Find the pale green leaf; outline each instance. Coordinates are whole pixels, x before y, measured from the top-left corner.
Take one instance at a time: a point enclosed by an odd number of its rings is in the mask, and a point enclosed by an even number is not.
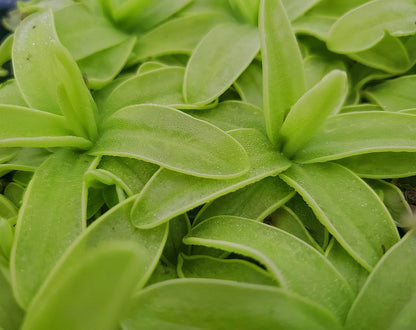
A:
[[[261,64],[254,60],[241,75],[236,81],[234,85],[242,100],[248,103],[250,103],[262,109],[263,107],[263,95],[262,68]]]
[[[24,313],[18,305],[14,299],[12,290],[10,284],[1,271],[0,272],[0,293],[1,291],[0,300],[0,327],[4,327],[5,330],[16,330],[20,329],[20,325],[24,316]]]
[[[0,76],[7,76],[8,72],[7,70],[3,68],[3,66],[7,61],[11,60],[12,54],[12,47],[14,38],[14,34],[11,34],[3,40],[2,41],[0,47]]]
[[[16,152],[11,159],[4,163],[0,164],[0,177],[9,172],[14,171],[27,171],[32,172],[51,154],[46,149],[36,148],[21,148]]]
[[[190,220],[186,214],[182,214],[177,217],[173,218],[169,223],[169,232],[167,240],[162,254],[165,259],[173,265],[176,265],[178,262],[178,258],[180,253],[185,253],[189,252],[189,247],[183,244],[182,240],[188,233],[191,227]]]
[[[187,256],[182,254],[179,258],[178,269],[178,273],[181,278],[204,278],[235,281],[246,283],[274,286],[278,286],[278,282],[269,273],[253,263],[244,260],[236,259],[221,259],[208,256]]]
[[[402,41],[401,40],[386,33],[382,39],[376,44],[370,48],[362,51],[348,54],[350,58],[367,66],[393,74],[401,74],[407,71],[415,64],[410,60],[409,55]]]
[[[63,8],[54,13],[56,29],[59,38],[62,43],[69,51],[75,60],[81,59],[103,50],[114,46],[126,40],[129,37],[118,29],[104,17],[96,14],[85,5],[80,3],[77,3]]]
[[[414,142],[416,138],[416,116],[410,114],[375,111],[369,112],[358,112],[350,113],[329,117],[326,122],[305,147],[298,152],[295,156],[295,160],[304,163],[311,163],[339,159],[347,157],[378,152],[416,152],[416,145]]]
[[[301,16],[321,1],[322,0],[282,0],[282,3],[285,9],[290,20],[293,20],[300,16]]]
[[[390,183],[383,180],[365,180],[376,192],[381,191],[381,198],[384,203],[398,226],[404,225],[405,220],[412,217],[413,213],[401,190],[395,185]]]
[[[283,147],[282,152],[288,157],[292,157],[307,144],[314,134],[322,125],[328,116],[337,113],[341,107],[346,97],[348,88],[347,85],[347,77],[344,71],[334,70],[328,74],[318,83],[314,86],[301,97],[290,110],[283,123],[280,132],[280,136]]]
[[[256,285],[243,284],[217,280],[186,279],[169,281],[150,287],[135,297],[128,314],[122,324],[123,328],[127,330],[150,329],[176,329],[187,330],[204,328],[223,330],[235,328],[246,329],[258,329],[260,324],[262,328],[277,329],[300,330],[305,328],[322,329],[340,329],[339,323],[335,320],[334,316],[314,303],[280,289]]]
[[[290,209],[284,206],[283,206],[271,214],[265,221],[265,223],[269,224],[286,232],[293,235],[307,243],[319,251],[323,252],[322,248],[319,246],[307,230],[304,225],[296,214]]]
[[[18,211],[15,205],[7,198],[4,195],[0,194],[0,218],[6,219],[6,220],[13,217],[17,215],[17,211]]]
[[[65,330],[77,329],[81,330],[94,329],[115,329],[122,316],[132,290],[137,282],[137,275],[142,272],[145,265],[143,261],[144,252],[140,245],[123,242],[113,242],[105,246],[102,246],[88,253],[81,255],[61,277],[58,282],[49,282],[42,292],[30,306],[27,312],[22,328],[24,330],[60,329]]]
[[[88,82],[88,86],[93,89],[99,89],[110,83],[122,69],[126,62],[133,48],[136,38],[132,37],[127,39],[121,43],[114,46],[93,54],[78,61],[78,64],[81,70],[86,77]]]
[[[10,79],[0,85],[0,103],[3,104],[7,104],[20,106],[27,107],[27,104],[23,97],[17,84],[16,80],[12,79]]]
[[[347,283],[331,264],[326,260],[322,254],[303,241],[277,228],[243,218],[227,216],[218,216],[207,220],[194,227],[184,240],[184,244],[200,245],[217,248],[236,253],[252,258],[262,263],[279,282],[282,287],[320,304],[335,314],[341,319],[345,317],[353,298],[351,289]]]
[[[213,216],[220,215],[232,215],[261,221],[278,208],[283,205],[293,196],[294,192],[290,187],[277,177],[267,177],[267,178],[221,197],[214,200],[203,208],[198,214],[194,222],[194,225]]]
[[[241,16],[241,18],[243,22],[250,23],[256,26],[257,25],[259,8],[260,0],[228,0],[229,3],[231,8],[236,15]]]
[[[368,88],[364,92],[364,96],[381,106],[385,111],[396,111],[410,109],[416,107],[416,93],[414,92],[416,89],[416,75],[406,75],[401,77],[384,81]]]
[[[414,20],[416,13],[416,6],[413,0],[396,0],[392,2],[391,0],[374,0],[351,10],[341,17],[332,27],[328,40],[328,48],[333,51],[343,53],[348,53],[361,51],[370,48],[381,40],[384,36],[386,32],[394,36],[410,35],[416,32],[416,28]]]
[[[183,92],[185,100],[190,104],[205,104],[211,102],[231,86],[252,61],[260,49],[259,37],[257,29],[252,26],[233,23],[219,25],[211,30],[199,43],[192,54],[186,69]]]
[[[340,244],[333,238],[332,238],[325,253],[325,255],[327,258],[336,268],[343,276],[348,282],[355,293],[358,293],[370,273],[366,270],[350,256]]]
[[[158,61],[147,61],[143,63],[142,63],[137,70],[136,74],[138,75],[153,71],[159,69],[166,67],[167,65],[162,62]]]
[[[211,123],[224,131],[228,131],[240,128],[253,128],[259,130],[257,131],[265,132],[264,116],[260,108],[241,101],[230,100],[228,101],[220,102],[216,107],[209,109],[190,111],[186,112],[194,117]]]
[[[401,178],[416,175],[416,153],[408,152],[382,152],[378,153],[374,153],[360,155],[344,158],[336,161],[338,163],[350,169],[361,177],[377,179],[392,178]]]
[[[64,117],[46,112],[24,107],[8,105],[0,105],[0,116],[2,119],[0,122],[0,147],[47,147],[68,146],[85,149],[91,146],[91,142],[81,137],[74,136],[72,132],[68,128]]]
[[[54,25],[52,11],[46,11],[29,16],[19,27],[16,31],[13,47],[13,65],[15,77],[24,98],[31,107],[45,111],[64,115],[70,126],[78,136],[93,139],[98,135],[95,120],[95,104],[84,82],[81,72],[69,53],[62,45],[57,37]]]
[[[185,69],[180,67],[164,67],[162,68],[134,76],[121,82],[109,95],[105,102],[104,108],[106,114],[110,114],[124,107],[136,104],[141,104],[150,103],[159,105],[178,106],[186,104],[183,98],[182,91]]]
[[[339,165],[330,163],[322,164],[294,165],[280,176],[300,194],[314,211],[317,217],[337,240],[364,268],[371,271],[386,249],[388,249],[398,241],[399,236],[390,214],[379,198],[369,186],[349,170]]]
[[[102,134],[94,147],[90,150],[90,154],[97,155],[123,156],[152,162],[170,169],[192,175],[215,178],[229,178],[239,176],[247,171],[249,166],[247,155],[241,145],[232,137],[210,124],[203,122],[172,108],[154,105],[138,105],[124,108],[115,113],[104,122],[102,128]]]
[[[22,203],[23,197],[25,191],[25,187],[15,182],[10,182],[4,189],[4,196],[14,203],[19,209]]]
[[[416,239],[415,232],[411,231],[398,243],[391,249],[386,254],[371,274],[355,301],[349,313],[346,323],[346,329],[412,329],[416,321],[415,313],[416,303],[415,296],[416,284]]]
[[[230,180],[216,180],[194,177],[171,171],[164,169],[159,170],[144,188],[139,196],[133,209],[133,222],[136,226],[143,227],[152,227],[164,222],[195,207],[255,182],[259,181],[266,177],[275,175],[286,169],[290,166],[290,162],[278,153],[262,134],[252,129],[241,129],[230,133],[244,148],[249,156],[250,164],[250,168],[247,173],[238,178]]]
[[[134,48],[128,64],[134,64],[139,62],[144,59],[154,56],[158,56],[170,54],[191,54],[198,43],[216,24],[229,20],[225,15],[217,12],[203,12],[196,14],[169,20],[143,35],[139,37]]]
[[[122,1],[116,0],[98,0],[101,4],[104,12],[116,25],[124,29],[128,30],[132,30],[140,19],[141,12],[153,1],[149,0],[126,0]]]
[[[317,83],[333,70],[337,70],[346,71],[346,67],[344,62],[338,59],[326,57],[314,54],[315,55],[309,55],[304,59],[305,77],[308,90],[317,84]]]
[[[97,168],[97,169],[106,171],[116,177],[119,183],[126,191],[130,195],[141,192],[141,190],[158,168],[156,165],[139,160],[119,157],[110,157],[104,156],[101,160]]]
[[[284,8],[280,0],[262,0],[261,2],[259,23],[263,69],[263,90],[264,110],[268,135],[273,144],[279,144],[279,135],[280,128],[287,113],[290,109],[306,91],[303,62],[297,41]]]
[[[29,185],[20,211],[16,229],[16,235],[12,253],[11,264],[12,277],[16,298],[21,306],[27,307],[49,273],[66,249],[83,230],[86,224],[86,194],[83,176],[92,162],[92,158],[70,150],[61,150],[53,155],[39,167]]]

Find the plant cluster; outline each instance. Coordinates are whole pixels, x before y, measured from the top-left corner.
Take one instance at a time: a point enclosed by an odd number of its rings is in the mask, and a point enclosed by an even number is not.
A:
[[[400,187],[410,192],[416,185],[416,76],[416,4],[414,0],[78,0],[35,0],[19,3],[5,23],[13,32],[0,45],[0,64],[11,61],[13,77],[0,85],[0,328],[6,329],[310,329],[412,329],[416,323],[416,233],[412,229],[413,213]]]

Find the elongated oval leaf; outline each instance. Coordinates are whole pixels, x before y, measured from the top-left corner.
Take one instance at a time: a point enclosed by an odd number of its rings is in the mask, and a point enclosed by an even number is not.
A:
[[[240,95],[242,100],[246,102],[263,109],[263,96],[262,67],[258,62],[254,61],[247,68],[237,80],[234,85],[237,91]]]
[[[182,88],[185,69],[180,67],[166,67],[134,76],[120,83],[109,95],[104,106],[106,114],[110,114],[124,107],[136,104],[143,104],[148,103],[171,106],[185,105],[182,93]]]
[[[342,106],[347,94],[347,78],[344,71],[335,70],[325,76],[322,80],[303,95],[290,110],[282,125],[280,132],[280,136],[282,140],[283,148],[283,152],[287,157],[291,157],[309,141],[317,130],[321,127],[326,118],[331,114],[336,114]]]
[[[194,117],[211,123],[225,131],[229,131],[241,128],[253,128],[265,133],[265,128],[264,117],[261,109],[247,103],[239,101],[230,100],[230,101],[221,102],[215,107],[211,109],[188,111],[186,112]]]
[[[85,228],[85,212],[86,194],[83,177],[91,163],[92,158],[69,150],[61,150],[52,156],[39,167],[29,185],[25,194],[23,204],[20,211],[16,229],[16,235],[12,253],[11,266],[13,286],[16,298],[21,306],[27,307],[50,271],[66,249]]]
[[[416,96],[414,92],[416,88],[416,75],[406,75],[395,79],[386,80],[379,84],[367,88],[364,92],[365,96],[382,107],[385,111],[397,111],[414,108],[416,104]]]
[[[34,172],[41,163],[46,160],[50,154],[46,149],[36,148],[20,148],[14,155],[11,159],[4,163],[0,164],[0,176],[12,171],[25,171]]]
[[[317,305],[297,296],[276,288],[268,288],[264,286],[234,283],[229,281],[190,279],[169,281],[150,287],[133,298],[133,303],[122,325],[126,330],[157,328],[182,329],[209,328],[223,330],[233,328],[256,329],[260,326],[265,328],[276,329],[283,328],[297,330],[306,328],[323,329],[340,329],[340,325],[331,314]]]
[[[290,20],[293,20],[302,15],[313,7],[322,0],[282,0],[285,9]]]
[[[184,244],[200,245],[217,248],[244,255],[257,260],[264,264],[280,283],[282,287],[317,302],[335,314],[341,319],[345,317],[352,300],[352,290],[335,268],[319,252],[303,241],[279,229],[254,221],[243,218],[227,216],[218,216],[205,221],[193,228],[184,240]]]
[[[72,132],[68,128],[64,117],[33,109],[24,107],[8,105],[0,105],[0,115],[2,119],[0,122],[0,147],[46,147],[69,146],[85,149],[91,146],[91,142],[85,138],[74,136]]]
[[[411,231],[398,243],[391,249],[386,254],[371,274],[355,301],[349,313],[346,323],[346,329],[410,329],[414,326],[416,319],[414,311],[416,307],[415,295],[416,285],[416,264],[415,260],[416,254],[416,239],[415,232]]]
[[[389,178],[401,178],[416,175],[416,153],[410,152],[382,152],[378,153],[364,154],[345,158],[335,161],[338,163],[348,168],[361,177],[366,178],[380,179]]]
[[[27,107],[27,104],[22,95],[15,79],[10,79],[0,85],[0,100],[1,104],[7,104],[25,107]]]
[[[13,296],[12,289],[9,282],[0,270],[0,293],[1,291],[0,300],[0,326],[5,329],[9,329],[13,330],[15,329],[19,329],[24,315],[23,311],[16,302]]]
[[[376,111],[369,112],[358,112],[339,115],[330,117],[323,126],[310,141],[310,142],[295,155],[295,160],[304,163],[309,163],[326,161],[375,152],[385,152],[389,151],[400,152],[416,152],[416,145],[414,142],[416,138],[416,116],[410,114],[398,113],[391,113]]]
[[[63,114],[71,128],[79,136],[92,139],[96,138],[97,132],[95,120],[96,106],[84,82],[81,72],[69,53],[62,45],[57,37],[53,21],[52,11],[46,11],[32,15],[22,22],[16,31],[13,47],[13,65],[15,77],[24,98],[31,107],[58,114]]]
[[[241,145],[233,138],[211,124],[201,121],[172,108],[153,105],[139,105],[127,107],[117,112],[106,120],[102,128],[102,134],[90,153],[96,155],[103,155],[122,156],[144,160],[155,163],[170,169],[196,176],[216,178],[227,178],[236,177],[246,172],[249,166],[247,155]]]
[[[344,63],[338,59],[333,59],[329,57],[322,56],[314,54],[307,56],[304,60],[305,73],[305,77],[307,84],[307,88],[309,89],[316,85],[320,81],[328,74],[333,70],[337,70],[346,71],[346,67]]]
[[[216,199],[210,203],[199,212],[194,222],[194,225],[213,216],[220,215],[229,215],[238,216],[255,220],[262,220],[276,209],[283,205],[294,195],[294,191],[278,177],[268,177],[260,181]]]
[[[259,37],[257,29],[248,25],[242,25],[235,23],[231,23],[216,26],[203,38],[195,49],[188,63],[186,70],[183,90],[185,100],[191,104],[205,104],[210,102],[222,94],[238,77],[247,67],[251,62],[260,49]]]
[[[69,51],[75,60],[79,60],[95,53],[119,44],[129,37],[114,26],[114,25],[101,15],[96,14],[84,4],[79,3],[64,7],[54,13],[56,29],[59,38],[62,43]]]
[[[356,262],[346,250],[333,238],[332,238],[325,252],[325,255],[327,258],[336,268],[343,276],[348,282],[355,293],[358,293],[367,278],[369,274],[367,270],[363,268],[360,264]]]
[[[327,45],[331,50],[342,53],[358,52],[369,48],[374,45],[383,38],[386,31],[392,35],[397,36],[412,34],[416,31],[416,27],[414,23],[414,18],[416,14],[416,6],[412,0],[396,0],[393,2],[389,0],[374,0],[352,10],[348,12],[335,23],[330,32]]]
[[[342,166],[330,163],[323,164],[294,165],[288,170],[281,174],[281,178],[294,188],[305,200],[312,209],[318,218],[343,247],[366,269],[371,271],[386,250],[396,243],[399,238],[397,230],[389,213],[373,190],[354,174]]]
[[[238,259],[222,259],[205,256],[190,256],[182,255],[179,257],[178,268],[178,273],[181,278],[205,278],[235,281],[246,283],[269,285],[274,286],[278,286],[278,282],[266,271],[250,262]]]
[[[304,93],[306,89],[302,57],[293,31],[288,17],[280,0],[261,0],[259,24],[263,65],[263,89],[264,111],[265,115],[267,132],[270,140],[275,144],[279,144],[279,132],[285,116],[289,110],[298,100]]]
[[[172,54],[191,54],[198,43],[216,24],[226,21],[231,21],[232,19],[223,14],[216,12],[202,12],[195,14],[185,16],[170,20],[162,24],[145,34],[139,37],[133,50],[129,64],[134,64],[147,58],[154,56],[158,56]]]
[[[164,169],[159,170],[143,189],[136,202],[133,209],[133,216],[132,220],[135,225],[143,228],[156,226],[161,223],[165,222],[172,218],[197,206],[267,177],[275,175],[286,169],[290,166],[290,162],[285,158],[275,151],[273,147],[264,135],[252,129],[242,129],[229,133],[238,140],[248,153],[250,162],[250,170],[245,174],[238,178],[227,180],[216,180],[194,177],[171,171]]]
[[[80,256],[68,271],[61,277],[59,282],[52,283],[42,291],[42,295],[38,296],[35,304],[31,304],[27,312],[22,328],[27,330],[58,329],[66,330],[75,329],[113,329],[119,321],[126,306],[132,290],[137,283],[137,273],[141,272],[144,267],[142,257],[144,253],[138,245],[124,242],[114,242],[106,246],[102,246],[89,253]]]

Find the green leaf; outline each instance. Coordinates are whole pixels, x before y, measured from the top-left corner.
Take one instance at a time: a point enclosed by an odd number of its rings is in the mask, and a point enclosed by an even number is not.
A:
[[[140,19],[140,15],[143,10],[148,6],[151,1],[149,0],[129,0],[125,1],[113,0],[98,0],[101,4],[104,11],[111,20],[113,20],[116,25],[128,30],[134,29],[137,23]]]
[[[135,64],[147,58],[164,55],[173,54],[191,54],[193,50],[201,39],[218,23],[231,20],[223,14],[216,12],[202,12],[196,14],[172,19],[160,25],[139,37],[134,48],[128,64]]]
[[[50,155],[50,152],[45,149],[37,148],[21,148],[15,153],[11,159],[4,163],[0,164],[0,177],[12,171],[25,171],[34,172],[39,165]]]
[[[250,219],[261,221],[278,208],[283,205],[294,195],[294,191],[280,179],[277,177],[267,177],[260,181],[252,184],[214,200],[203,208],[198,214],[194,222],[194,225],[213,216],[220,215],[229,215],[238,216]]]
[[[0,76],[7,76],[8,72],[7,70],[3,68],[3,66],[7,61],[11,60],[12,54],[12,47],[14,38],[14,34],[11,34],[3,40],[2,41],[0,47]]]
[[[262,66],[257,61],[253,61],[235,82],[234,85],[242,100],[253,105],[259,107],[261,110],[263,107],[263,97]]]
[[[381,152],[379,153],[375,153],[359,155],[345,158],[336,161],[338,163],[350,169],[361,177],[366,178],[380,179],[389,178],[401,178],[416,175],[416,153],[406,152]]]
[[[279,132],[285,116],[290,109],[306,91],[303,62],[297,41],[284,8],[280,0],[261,0],[259,24],[263,66],[264,110],[268,135],[273,144],[279,144]]]
[[[249,166],[247,155],[241,145],[232,137],[210,124],[203,122],[172,108],[154,105],[138,105],[124,108],[115,113],[104,122],[102,128],[102,134],[94,147],[90,150],[90,154],[99,155],[121,156],[140,159],[154,163],[173,170],[196,176],[215,178],[230,178],[239,176],[247,171]]]
[[[118,182],[129,195],[139,193],[158,168],[156,165],[139,160],[119,157],[110,157],[104,156],[101,160],[97,169],[102,170],[116,178]]]
[[[22,203],[23,197],[26,188],[19,184],[14,182],[11,182],[5,187],[4,192],[5,197],[12,201],[19,209]]]
[[[205,104],[212,101],[228,89],[254,59],[260,48],[258,30],[252,26],[233,23],[229,23],[216,26],[201,40],[193,52],[186,69],[183,92],[185,100],[190,104]]]
[[[2,259],[6,261],[6,263],[4,266],[8,267],[8,263],[10,259],[10,255],[13,242],[13,238],[14,234],[11,226],[8,221],[1,217],[0,220],[0,260]],[[1,279],[0,277],[0,281],[1,283]],[[0,315],[0,319],[1,321],[1,317]],[[1,278],[1,273],[0,276]]]
[[[314,54],[315,55],[308,55],[304,60],[305,73],[305,77],[307,84],[307,88],[309,89],[316,85],[321,80],[329,73],[334,70],[346,71],[346,68],[344,62],[338,59],[334,58],[330,58]]]
[[[194,0],[178,0],[174,1],[168,0],[160,0],[156,1],[152,1],[140,12],[139,19],[135,23],[134,30],[148,30],[154,27],[159,25],[170,17],[178,12],[183,8],[189,5]],[[170,22],[173,19],[169,19]]]
[[[337,20],[337,17],[331,17],[319,15],[315,15],[311,13],[308,13],[302,16],[301,16],[295,20],[292,24],[294,29],[297,34],[304,34],[312,36],[325,42],[328,38],[330,29]]]
[[[284,206],[283,206],[271,214],[264,222],[282,230],[302,240],[321,252],[323,252],[322,248],[315,241],[297,215],[290,209]]]
[[[376,192],[381,191],[382,196],[381,198],[383,202],[386,206],[392,217],[395,221],[397,225],[405,227],[403,223],[405,220],[412,217],[413,213],[401,190],[395,185],[390,183],[383,180],[366,180],[367,184],[369,184]]]
[[[416,151],[416,146],[414,142],[416,138],[416,116],[410,114],[398,113],[390,113],[379,111],[373,111],[369,112],[360,112],[350,113],[329,117],[326,122],[305,147],[298,152],[295,156],[295,160],[302,163],[311,163],[339,159],[352,156],[377,152],[412,152]]]
[[[252,258],[262,263],[279,282],[283,288],[316,302],[328,309],[341,319],[345,317],[353,298],[351,289],[347,283],[329,262],[319,252],[303,241],[279,229],[254,221],[242,218],[227,216],[218,216],[205,221],[193,228],[184,240],[185,244],[199,245],[217,248],[236,253]]]
[[[169,222],[169,232],[168,236],[163,252],[163,257],[167,259],[167,261],[174,265],[178,264],[178,258],[181,253],[185,253],[189,252],[189,247],[183,244],[182,240],[188,233],[191,227],[190,220],[186,214],[183,214],[176,217]]]
[[[12,253],[11,266],[13,286],[16,298],[21,306],[27,307],[50,271],[67,248],[85,228],[86,223],[86,194],[83,176],[92,162],[92,158],[69,150],[61,150],[53,155],[39,167],[29,185],[25,194],[23,204],[20,211],[16,229],[16,235]]]
[[[166,64],[159,61],[156,61],[150,60],[140,64],[140,65],[136,72],[137,75],[140,75],[146,73],[163,68],[166,68],[167,66]]]
[[[110,83],[122,69],[126,63],[134,45],[136,40],[134,37],[125,40],[121,43],[114,46],[93,54],[78,61],[79,68],[87,78],[88,86],[93,89],[99,89]]]
[[[7,104],[25,107],[27,107],[27,104],[22,95],[15,79],[10,79],[0,85],[0,99],[1,104]]]
[[[316,242],[324,249],[326,248],[329,242],[329,234],[325,227],[321,223],[316,217],[311,208],[310,208],[299,194],[297,194],[287,202],[285,206],[296,215],[296,216],[302,223],[311,235]]]
[[[13,217],[17,215],[17,211],[18,211],[16,207],[8,198],[1,194],[0,195],[0,218],[6,219],[6,220]]]
[[[322,1],[320,0],[282,0],[282,4],[283,4],[288,16],[290,20],[293,20],[301,16],[308,11],[318,3]]]
[[[295,165],[280,175],[283,180],[293,187],[305,200],[312,209],[318,218],[343,247],[365,268],[370,272],[386,250],[398,241],[399,237],[397,230],[389,213],[379,198],[369,186],[349,170],[339,165],[330,163],[322,164]]]
[[[414,92],[416,88],[416,75],[406,75],[395,79],[386,80],[376,85],[367,88],[364,92],[365,97],[378,104],[386,111],[399,111],[414,108],[416,105],[416,96]]]
[[[325,255],[327,258],[336,268],[343,276],[348,282],[355,293],[358,293],[367,278],[369,274],[360,264],[355,261],[347,251],[333,238],[332,238],[325,253]]]
[[[31,107],[58,114],[63,114],[71,127],[78,136],[92,139],[96,138],[97,130],[95,120],[95,104],[83,80],[81,72],[69,53],[60,43],[56,34],[53,21],[52,11],[45,11],[28,17],[19,27],[16,31],[13,47],[13,66],[16,79],[24,98]]]
[[[242,19],[244,22],[253,24],[255,26],[257,25],[259,8],[260,0],[228,0],[231,8],[234,12],[234,13],[239,15]]]
[[[346,323],[346,329],[411,329],[416,321],[414,310],[416,305],[415,297],[416,269],[416,264],[415,259],[416,253],[416,239],[415,232],[411,231],[398,243],[391,249],[386,254],[371,274],[355,301],[349,313]]]
[[[204,278],[234,281],[246,283],[274,286],[278,286],[278,282],[266,271],[252,263],[244,260],[236,259],[222,259],[205,256],[187,256],[182,254],[179,258],[178,269],[178,273],[181,278]]]
[[[49,284],[29,307],[22,328],[27,330],[56,329],[68,330],[73,329],[115,329],[127,305],[132,290],[137,282],[137,274],[142,272],[145,267],[142,258],[145,253],[141,246],[136,244],[123,242],[113,242],[110,244],[96,249],[79,257],[75,263],[61,276],[60,281]]]
[[[162,226],[149,230],[141,230],[134,227],[131,223],[130,213],[134,198],[130,198],[120,203],[102,216],[86,229],[70,247],[66,251],[66,252],[49,275],[32,303],[32,307],[36,305],[38,300],[43,300],[44,295],[52,290],[55,286],[59,284],[66,275],[78,262],[85,255],[107,246],[115,242],[121,242],[138,245],[143,252],[140,258],[144,267],[135,275],[135,288],[138,290],[143,287],[151,275],[160,257],[167,238],[168,230],[168,226]]]
[[[160,105],[165,105],[175,107],[180,106],[185,104],[182,93],[182,88],[184,79],[185,69],[180,67],[166,67],[134,76],[120,83],[109,95],[105,103],[104,108],[106,114],[111,114],[124,107],[136,104],[141,104],[150,103]]]
[[[240,128],[253,128],[259,130],[257,131],[265,132],[265,128],[264,117],[261,109],[245,102],[232,100],[219,103],[216,107],[210,109],[187,111],[187,113],[198,119],[206,121],[225,131],[228,131]]]
[[[383,38],[376,44],[370,48],[363,51],[348,54],[348,56],[354,60],[370,67],[384,71],[393,74],[402,74],[410,69],[414,64],[409,57],[409,55],[403,43],[399,38],[391,36],[390,34],[386,33]]]
[[[346,97],[348,88],[347,85],[347,77],[344,71],[334,70],[328,74],[318,83],[303,95],[290,110],[282,125],[280,132],[280,136],[283,146],[283,152],[287,157],[291,157],[304,147],[322,125],[328,116],[337,113],[341,107]]]
[[[133,209],[133,222],[136,226],[145,228],[155,226],[166,221],[195,207],[255,182],[259,181],[266,177],[275,175],[286,169],[290,166],[290,162],[274,150],[270,143],[262,134],[255,130],[249,129],[241,129],[230,133],[245,149],[249,155],[250,165],[249,171],[245,174],[238,178],[230,180],[216,180],[194,177],[171,171],[164,169],[159,170],[143,189],[137,200]]]
[[[384,37],[385,33],[389,33],[393,36],[403,36],[412,34],[416,32],[416,27],[414,23],[414,18],[416,14],[416,6],[413,0],[396,0],[393,2],[389,0],[374,0],[356,8],[348,12],[337,21],[333,26],[330,32],[327,45],[330,50],[341,53],[348,53],[361,51],[369,48],[376,44]]]
[[[69,51],[75,60],[79,60],[101,51],[117,45],[125,41],[129,37],[119,30],[104,17],[95,13],[82,3],[77,3],[63,8],[54,13],[56,29],[59,39],[62,43]]]
[[[180,329],[189,329],[204,328],[225,330],[233,328],[248,329],[258,329],[260,324],[262,328],[276,329],[282,328],[299,330],[304,328],[323,329],[340,329],[340,325],[331,314],[317,305],[302,298],[277,288],[269,288],[264,286],[235,283],[227,281],[213,280],[187,279],[169,281],[150,287],[135,297],[128,314],[122,323],[123,329],[155,329],[159,328]]]
[[[91,147],[91,142],[82,137],[73,136],[73,133],[67,128],[67,124],[64,117],[46,112],[24,107],[8,105],[0,105],[0,116],[2,119],[0,122],[0,147],[46,147],[69,146],[84,149]]]
[[[15,330],[20,329],[20,325],[24,316],[24,313],[18,305],[14,299],[12,290],[8,281],[0,270],[0,293],[1,291],[0,300],[0,326],[8,330]]]

